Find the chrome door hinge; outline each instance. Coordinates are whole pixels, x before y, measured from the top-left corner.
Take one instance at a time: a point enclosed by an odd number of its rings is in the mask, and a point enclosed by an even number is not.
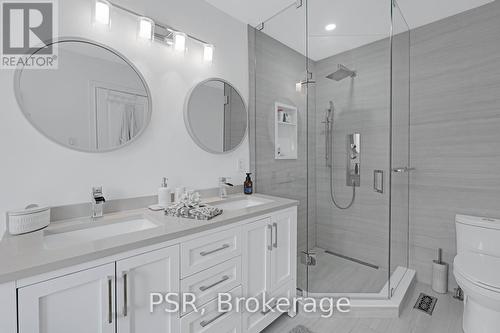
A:
[[[301,251],[301,263],[307,266],[316,266],[317,260],[316,253],[312,252],[306,253],[308,252],[303,251],[302,253]]]

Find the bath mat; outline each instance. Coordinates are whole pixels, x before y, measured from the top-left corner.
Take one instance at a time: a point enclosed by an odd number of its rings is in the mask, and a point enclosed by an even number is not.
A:
[[[304,326],[300,325],[292,329],[289,333],[312,333],[309,329]]]

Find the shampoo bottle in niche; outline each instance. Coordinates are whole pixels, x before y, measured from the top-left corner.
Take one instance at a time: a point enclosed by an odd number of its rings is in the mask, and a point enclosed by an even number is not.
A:
[[[251,179],[251,173],[246,173],[246,179],[244,183],[244,194],[252,194],[253,192],[253,183]]]
[[[163,177],[161,185],[158,191],[158,206],[164,208],[168,207],[171,203],[171,191],[169,187],[168,189],[167,182],[167,178]]]

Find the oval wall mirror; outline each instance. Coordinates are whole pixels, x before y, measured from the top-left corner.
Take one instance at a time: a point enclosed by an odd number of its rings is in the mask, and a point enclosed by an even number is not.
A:
[[[24,114],[34,127],[50,139],[66,147],[84,152],[102,152],[114,150],[129,144],[139,137],[148,125],[151,117],[151,96],[147,85],[142,75],[134,65],[117,51],[96,42],[75,38],[61,38],[49,44],[58,48],[58,65],[56,69],[31,69],[20,67],[15,72],[15,91],[17,100]],[[40,52],[43,48],[33,54]]]
[[[194,87],[188,97],[186,105],[184,117],[187,129],[194,141],[203,149],[209,152],[218,154],[231,152],[237,148],[243,141],[247,132],[248,119],[246,105],[240,93],[228,82],[222,79],[212,78],[201,82]]]

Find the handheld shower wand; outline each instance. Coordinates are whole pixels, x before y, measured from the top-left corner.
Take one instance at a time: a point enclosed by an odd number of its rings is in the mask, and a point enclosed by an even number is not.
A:
[[[325,116],[325,121],[321,122],[325,124],[325,133],[326,165],[329,169],[330,187],[330,194],[332,202],[338,209],[345,210],[350,208],[354,203],[356,196],[356,191],[355,189],[356,185],[354,179],[352,182],[352,197],[350,203],[346,206],[342,206],[338,204],[335,197],[335,193],[333,181],[333,174],[334,170],[333,163],[334,150],[333,131],[334,116],[335,110],[333,101],[329,101],[329,109],[327,109]]]

